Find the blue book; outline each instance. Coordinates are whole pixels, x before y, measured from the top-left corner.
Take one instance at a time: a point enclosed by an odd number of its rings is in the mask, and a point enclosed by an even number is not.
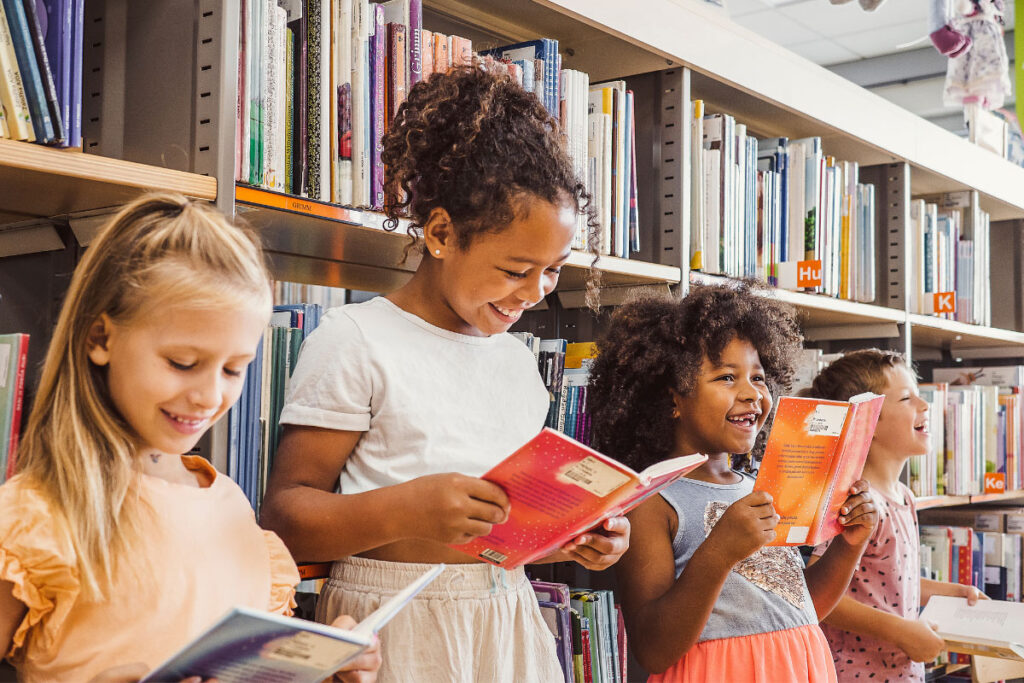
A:
[[[54,130],[44,90],[39,66],[34,52],[32,36],[22,0],[2,0],[9,24],[17,62],[22,78],[36,141],[49,144],[55,140]]]
[[[43,0],[46,10],[45,17],[44,42],[56,88],[56,93],[60,108],[61,118],[66,130],[67,139],[70,144],[71,128],[71,81],[73,4],[72,0]],[[44,16],[40,15],[41,24]],[[84,4],[79,0],[78,5]]]
[[[190,677],[215,678],[221,683],[248,683],[258,680],[280,683],[317,683],[331,677],[342,666],[368,648],[373,643],[375,634],[399,612],[427,585],[443,571],[444,564],[434,566],[368,616],[352,630],[344,630],[300,619],[282,616],[242,607],[234,607],[219,621],[144,678],[141,683],[155,683],[159,681],[178,681]]]
[[[506,58],[511,61],[540,59],[544,62],[544,92],[536,94],[552,116],[558,117],[558,41],[551,39],[542,39],[517,43],[481,52],[484,56],[489,55],[499,59]]]
[[[54,143],[64,145],[66,138],[66,132],[61,117],[61,106],[58,99],[53,72],[45,44],[47,20],[46,12],[41,0],[22,0],[32,41],[33,52],[39,69],[41,82],[48,112],[52,123],[54,136]]]
[[[83,45],[84,23],[84,0],[74,0],[72,19],[72,34],[71,63],[70,72],[71,76],[70,113],[70,120],[68,124],[68,145],[72,147],[82,147],[82,128],[81,124],[82,96]]]

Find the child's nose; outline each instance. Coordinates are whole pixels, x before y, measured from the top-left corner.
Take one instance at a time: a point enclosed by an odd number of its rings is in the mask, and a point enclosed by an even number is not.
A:
[[[219,403],[220,389],[219,382],[214,379],[207,379],[193,386],[189,395],[190,401],[197,407],[205,409],[211,409]]]

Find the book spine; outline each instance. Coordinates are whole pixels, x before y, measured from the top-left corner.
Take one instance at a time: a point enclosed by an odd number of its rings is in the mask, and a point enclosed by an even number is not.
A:
[[[247,182],[249,174],[248,160],[248,115],[247,83],[248,45],[247,47],[249,25],[247,0],[240,0],[239,55],[237,78],[236,117],[235,127],[236,135],[235,142],[236,146],[235,157],[235,181]]]
[[[408,48],[409,52],[409,87],[423,80],[422,13],[422,0],[409,0]]]
[[[36,139],[36,141],[48,144],[54,141],[54,133],[39,66],[35,57],[32,37],[22,0],[3,0],[12,37],[15,53],[22,78]]]
[[[286,42],[285,46],[285,129],[284,174],[283,179],[284,191],[290,194],[294,193],[294,131],[295,75],[294,60],[294,31],[286,26],[285,30]]]
[[[371,40],[370,58],[371,92],[372,99],[371,108],[371,133],[372,151],[371,174],[371,208],[382,211],[384,207],[384,172],[382,160],[383,145],[382,141],[385,130],[386,115],[385,100],[385,57],[387,53],[387,31],[384,21],[384,8],[379,5],[372,5],[371,10],[373,14],[374,30]]]
[[[71,108],[70,104],[71,78],[72,4],[81,4],[81,2],[74,3],[70,0],[46,0],[47,27],[45,46],[53,71],[58,101],[60,105],[61,118],[67,131],[67,140],[70,144],[71,128]]]
[[[307,187],[309,151],[308,142],[308,122],[309,118],[308,95],[308,29],[307,16],[305,10],[296,23],[295,48],[294,64],[296,65],[295,82],[295,97],[294,110],[296,137],[293,167],[292,192],[297,195],[305,195]]]
[[[388,56],[391,67],[390,78],[388,85],[389,93],[389,125],[397,113],[400,106],[406,98],[406,83],[408,75],[406,71],[406,62],[404,58],[406,51],[406,28],[403,24],[389,23],[388,28]]]
[[[7,113],[7,123],[13,139],[32,142],[36,139],[24,86],[17,60],[9,23],[4,5],[0,2],[0,75],[0,102]]]
[[[26,370],[29,338],[28,334],[21,334],[17,352],[17,371],[15,381],[12,388],[13,396],[13,404],[10,428],[10,438],[7,447],[7,464],[4,476],[6,480],[14,475],[16,469],[17,453],[23,409],[25,376]]]
[[[69,147],[82,147],[81,111],[82,107],[82,78],[84,19],[84,1],[75,1],[73,5],[72,32],[72,51],[70,69],[71,96],[69,134]]]
[[[320,69],[321,55],[321,0],[306,0],[305,11],[307,26],[307,131],[308,171],[307,184],[308,196],[313,199],[322,199],[322,192],[320,172],[321,166],[321,110],[320,106],[321,94],[321,73]]]
[[[63,145],[66,140],[66,132],[61,119],[61,106],[58,100],[57,93],[49,58],[45,46],[44,37],[38,16],[36,0],[23,0],[34,54],[40,73],[42,88],[53,130],[53,143]],[[53,31],[59,30],[55,25]]]
[[[358,106],[353,80],[355,43],[358,32],[356,10],[352,0],[336,0],[332,35],[336,36],[334,53],[334,78],[336,90],[335,107],[332,112],[334,121],[332,147],[337,156],[335,160],[336,173],[334,177],[335,190],[332,194],[332,200],[350,207],[353,202],[353,147],[354,113]]]

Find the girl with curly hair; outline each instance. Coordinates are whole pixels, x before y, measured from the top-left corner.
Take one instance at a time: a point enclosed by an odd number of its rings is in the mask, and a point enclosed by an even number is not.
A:
[[[835,681],[835,671],[827,644],[818,623],[842,597],[861,552],[877,520],[866,482],[855,482],[842,510],[844,531],[817,564],[805,570],[796,548],[763,546],[774,540],[778,517],[767,492],[752,493],[753,477],[730,468],[730,455],[750,452],[772,409],[774,397],[788,390],[801,337],[790,308],[757,292],[751,283],[734,285],[695,287],[685,299],[645,298],[623,306],[614,314],[606,338],[600,342],[588,396],[593,411],[595,447],[637,469],[671,457],[697,452],[708,455],[708,462],[641,504],[629,516],[632,526],[631,546],[617,566],[623,607],[633,652],[655,681]]]
[[[924,662],[933,660],[944,647],[944,641],[927,622],[918,619],[919,607],[935,594],[964,597],[972,604],[986,596],[973,586],[935,581],[919,577],[919,531],[913,494],[899,479],[908,458],[928,452],[931,446],[928,425],[928,404],[919,396],[916,375],[899,352],[869,349],[847,353],[822,370],[804,395],[839,401],[870,390],[885,397],[862,475],[872,486],[879,513],[879,522],[860,560],[860,568],[837,607],[824,621],[823,629],[829,642],[840,681],[875,680],[923,682],[925,678]],[[829,543],[815,548],[811,563],[827,551]]]
[[[384,297],[331,310],[303,346],[281,417],[284,427],[265,501],[262,522],[279,533],[298,560],[334,562],[319,603],[318,618],[325,622],[342,613],[361,618],[424,570],[424,564],[446,563],[445,572],[383,630],[382,681],[548,681],[561,679],[555,648],[523,569],[505,572],[448,547],[485,534],[508,517],[509,501],[502,489],[478,477],[542,430],[549,399],[529,350],[506,332],[524,312],[553,290],[575,234],[577,215],[589,212],[589,197],[574,173],[556,124],[538,100],[500,71],[473,65],[438,74],[413,87],[383,141],[386,203],[392,229],[406,208],[422,259],[410,282]],[[601,570],[616,561],[628,545],[628,521],[620,517],[578,538],[552,557]]]

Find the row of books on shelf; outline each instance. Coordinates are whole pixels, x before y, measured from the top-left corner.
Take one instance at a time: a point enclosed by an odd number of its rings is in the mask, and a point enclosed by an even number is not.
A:
[[[536,580],[531,582],[540,605],[542,616],[555,638],[558,656],[566,683],[622,683],[627,680],[627,640],[622,614],[612,591],[571,588],[564,584]]]
[[[840,162],[824,153],[820,137],[791,140],[784,137],[758,139],[748,133],[747,127],[726,113],[705,114],[703,100],[692,102],[691,201],[690,267],[707,273],[759,278],[781,287],[807,289],[846,299],[867,302],[875,300],[876,245],[874,185],[860,183],[857,162]],[[818,261],[808,274],[797,271],[799,262]]]
[[[84,0],[3,0],[0,4],[0,138],[74,147],[81,147],[82,60],[83,43]]]
[[[587,387],[589,383],[590,367],[597,354],[596,344],[592,342],[569,343],[564,339],[542,339],[528,332],[513,332],[513,336],[519,339],[534,353],[540,374],[549,393],[550,404],[545,426],[563,433],[586,445],[590,444],[591,416],[587,408]]]
[[[0,484],[13,474],[16,454],[23,414],[26,369],[29,335],[21,333],[0,335]]]
[[[289,379],[303,341],[319,324],[323,308],[318,304],[277,304],[252,363],[248,366],[240,398],[228,413],[228,475],[241,487],[255,510],[259,511],[280,434],[280,416]]]
[[[1024,585],[1024,546],[1024,508],[998,508],[974,507],[970,508],[933,508],[920,511],[922,552],[921,556],[922,576],[940,581],[959,582],[977,587],[992,599],[1021,602]]]
[[[965,190],[932,197],[916,199],[912,201],[908,251],[910,262],[907,270],[910,312],[936,315],[961,322],[991,326],[990,215],[981,209],[977,191]],[[936,301],[935,294],[955,292],[955,312],[945,312],[950,308]]]
[[[910,487],[916,496],[957,495],[976,495],[1024,489],[1024,368],[1014,366],[1002,368],[936,368],[933,373],[934,382],[920,384],[920,395],[929,405],[928,417],[932,446],[928,454],[912,457],[909,463]]]
[[[365,0],[309,0],[280,4],[275,0],[242,0],[237,112],[236,181],[346,206],[383,210],[382,139],[413,84],[456,65],[470,63],[474,56],[471,40],[424,30],[421,0],[392,0],[376,3]],[[501,69],[536,96],[559,123],[577,174],[591,193],[601,229],[602,253],[624,257],[640,248],[633,94],[623,81],[592,85],[586,73],[562,68],[557,40],[543,38],[481,52],[486,68]],[[579,217],[575,248],[588,247],[586,219]]]

